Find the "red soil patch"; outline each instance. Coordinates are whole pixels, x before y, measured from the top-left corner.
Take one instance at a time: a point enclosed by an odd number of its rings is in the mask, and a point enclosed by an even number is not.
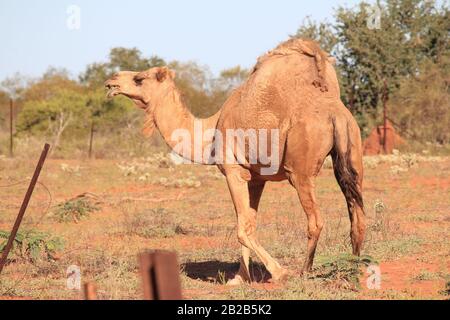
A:
[[[439,188],[443,190],[446,190],[450,188],[450,177],[445,178],[433,177],[428,178],[420,177],[414,177],[410,180],[410,184],[412,188],[421,187]]]
[[[112,187],[105,192],[110,193],[118,194],[127,193],[145,193],[145,192],[158,190],[157,186],[151,185],[141,185],[135,183],[131,184],[119,187]]]
[[[436,297],[445,286],[445,280],[439,277],[429,280],[421,280],[415,278],[423,272],[435,273],[443,270],[439,270],[439,261],[427,262],[420,261],[420,256],[417,257],[407,257],[394,261],[380,262],[381,280],[381,287],[379,291],[388,293],[388,291],[403,292],[408,292],[422,298],[429,298]],[[364,296],[368,295],[372,290],[368,289],[366,285],[367,275],[364,276],[361,282],[363,290],[361,293]],[[450,263],[448,260],[446,264],[446,269],[450,270]],[[376,296],[380,296],[379,292]]]
[[[210,237],[204,236],[182,236],[184,237],[180,237],[177,239],[173,239],[176,243],[178,245],[183,249],[196,249],[196,250],[208,248],[216,248],[224,245],[224,240],[219,238]]]

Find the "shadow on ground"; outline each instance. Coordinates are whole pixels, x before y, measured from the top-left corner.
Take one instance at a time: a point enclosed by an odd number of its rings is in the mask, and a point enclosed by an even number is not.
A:
[[[188,262],[181,265],[182,270],[184,270],[185,274],[190,278],[207,282],[225,282],[231,279],[233,279],[239,268],[239,263],[233,262],[224,262],[216,260],[211,261],[195,262]],[[252,280],[256,282],[267,282],[271,277],[270,273],[265,268],[263,264],[254,262],[250,266],[250,272],[252,276]]]

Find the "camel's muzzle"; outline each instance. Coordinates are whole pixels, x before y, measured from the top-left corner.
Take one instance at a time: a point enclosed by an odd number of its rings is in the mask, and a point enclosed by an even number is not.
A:
[[[106,89],[108,90],[107,93],[107,97],[110,98],[111,98],[121,93],[120,90],[120,86],[116,84],[110,83],[108,80],[105,84]]]

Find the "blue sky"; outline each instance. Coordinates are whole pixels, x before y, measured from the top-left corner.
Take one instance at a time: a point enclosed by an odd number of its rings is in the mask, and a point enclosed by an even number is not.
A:
[[[169,61],[175,59],[182,61],[193,60],[209,66],[216,75],[220,70],[239,64],[246,67],[251,66],[258,56],[295,32],[305,17],[310,15],[314,20],[333,19],[333,9],[341,5],[352,6],[360,1],[352,0],[339,1],[335,0],[308,1],[292,0],[234,0],[220,1],[192,0],[187,1],[177,0],[154,1],[134,0],[121,1],[115,0],[73,0],[69,1],[43,0],[0,0],[0,81],[17,72],[27,76],[35,77],[41,75],[50,66],[67,68],[74,77],[84,70],[87,64],[106,60],[111,47],[119,46],[139,48],[145,56],[156,54]],[[70,5],[77,5],[81,10],[81,29],[71,31],[67,26],[68,15],[67,10]]]

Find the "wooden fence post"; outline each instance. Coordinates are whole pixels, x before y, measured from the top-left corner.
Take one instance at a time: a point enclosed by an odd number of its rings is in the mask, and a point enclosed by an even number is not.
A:
[[[84,284],[84,299],[87,300],[97,300],[97,294],[96,287],[95,283],[91,282],[88,282]]]
[[[144,297],[145,300],[182,300],[180,279],[179,276],[179,267],[176,253],[167,251],[158,250],[140,254],[138,258],[143,283]]]

